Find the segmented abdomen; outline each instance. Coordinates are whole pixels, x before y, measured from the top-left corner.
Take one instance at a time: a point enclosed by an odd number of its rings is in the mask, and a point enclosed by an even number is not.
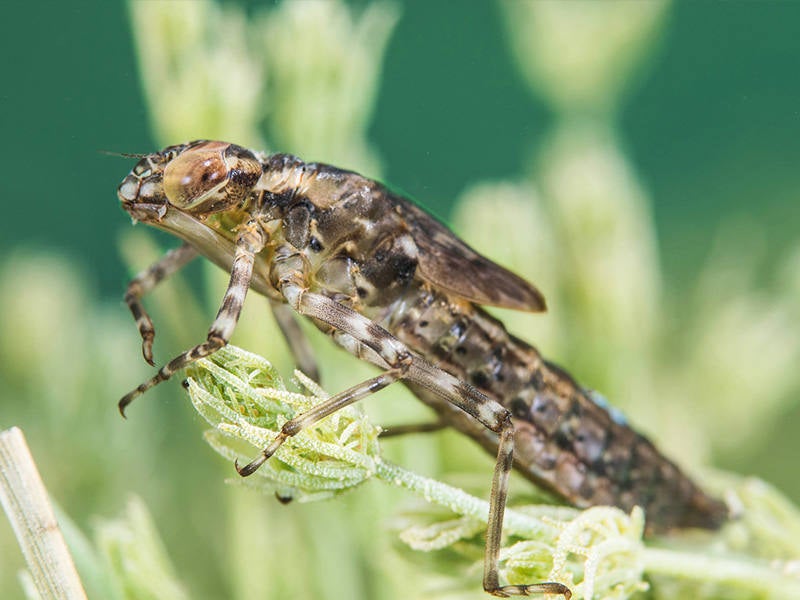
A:
[[[723,503],[708,496],[654,447],[652,443],[593,401],[591,395],[562,370],[544,360],[536,349],[509,334],[500,322],[469,302],[451,299],[423,284],[412,287],[382,323],[417,352],[458,378],[470,383],[505,406],[512,413],[516,430],[514,459],[516,468],[533,481],[553,491],[578,507],[607,504],[630,510],[635,504],[645,508],[649,530],[665,530],[677,527],[716,528],[726,519],[727,509]],[[445,417],[448,422],[492,451],[496,450],[495,436],[474,420],[424,390],[410,386],[417,395]]]

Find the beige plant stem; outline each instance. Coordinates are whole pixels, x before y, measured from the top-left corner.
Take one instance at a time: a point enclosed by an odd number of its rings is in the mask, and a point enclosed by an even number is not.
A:
[[[61,599],[77,600],[85,599],[86,595],[57,522],[45,488],[21,430],[16,427],[0,432],[0,500],[11,524],[26,561],[38,594],[42,600]]]

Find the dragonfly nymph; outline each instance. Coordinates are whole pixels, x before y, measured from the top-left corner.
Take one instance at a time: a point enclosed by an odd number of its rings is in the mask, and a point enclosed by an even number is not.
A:
[[[133,218],[177,235],[184,243],[132,280],[125,296],[142,336],[144,358],[152,365],[153,325],[140,300],[157,284],[201,254],[231,274],[218,314],[203,342],[174,358],[119,402],[121,412],[138,396],[190,364],[226,345],[234,331],[248,288],[266,296],[300,368],[316,379],[316,365],[294,317],[305,316],[348,352],[381,368],[381,373],[336,395],[287,422],[272,443],[252,463],[237,469],[243,477],[256,471],[287,438],[340,409],[400,380],[436,411],[443,422],[462,431],[497,456],[491,490],[483,582],[485,590],[497,596],[571,592],[562,584],[500,585],[497,566],[509,473],[513,466],[531,480],[578,507],[612,504],[628,511],[638,504],[645,510],[649,532],[685,527],[716,528],[727,518],[726,504],[708,495],[663,454],[562,369],[546,361],[534,347],[508,333],[482,306],[494,306],[526,311],[544,311],[544,297],[533,285],[477,253],[426,212],[381,184],[352,172],[282,154],[264,155],[226,142],[194,141],[144,156],[117,189],[123,207]]]

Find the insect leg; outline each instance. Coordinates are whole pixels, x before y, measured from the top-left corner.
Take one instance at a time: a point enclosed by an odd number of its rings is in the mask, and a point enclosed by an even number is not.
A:
[[[514,427],[508,410],[467,383],[461,381],[412,352],[400,341],[379,325],[348,307],[320,294],[310,292],[298,285],[292,277],[281,278],[280,290],[290,305],[299,313],[321,321],[350,336],[375,352],[390,368],[384,375],[391,375],[392,381],[402,378],[427,389],[465,411],[499,436],[498,449],[491,489],[485,553],[483,587],[489,593],[502,597],[544,593],[561,594],[569,600],[571,592],[564,584],[549,582],[527,585],[499,586],[498,565],[502,526],[513,454]],[[246,474],[252,473],[264,460],[258,459],[244,468]],[[378,378],[374,378],[344,393],[351,393],[355,390],[364,390]],[[328,410],[336,396],[319,406]],[[392,382],[388,380],[382,387]],[[363,396],[372,391],[364,391]]]
[[[239,318],[244,300],[251,281],[255,255],[264,247],[264,240],[259,228],[252,223],[242,227],[237,236],[235,251],[229,283],[217,315],[208,332],[206,341],[182,353],[163,366],[157,374],[124,396],[118,403],[120,413],[124,416],[125,408],[137,397],[156,385],[168,379],[175,373],[198,359],[209,355],[227,344],[234,330]]]
[[[305,335],[296,320],[295,314],[289,306],[280,302],[270,301],[273,314],[279,327],[300,370],[316,382],[320,381],[319,370],[311,347]]]
[[[443,421],[433,421],[435,422],[409,424],[393,426],[389,427],[380,433],[381,439],[413,434],[437,432],[448,427],[447,423]]]
[[[339,393],[285,423],[276,437],[261,453],[256,459],[241,468],[236,464],[237,471],[242,476],[247,476],[255,472],[289,437],[293,436],[303,429],[312,425],[333,413],[369,395],[378,391],[400,379],[403,373],[403,368],[389,370]]]
[[[152,349],[155,332],[152,321],[142,303],[141,298],[154,289],[156,285],[176,272],[197,256],[197,252],[188,244],[184,244],[179,247],[170,251],[155,263],[137,275],[129,282],[124,298],[135,320],[142,339],[142,352],[144,358],[151,366],[155,366],[153,360]]]

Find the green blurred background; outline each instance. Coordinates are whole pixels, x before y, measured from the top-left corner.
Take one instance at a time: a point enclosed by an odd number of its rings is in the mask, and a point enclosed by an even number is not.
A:
[[[618,116],[625,146],[651,193],[662,254],[671,285],[688,286],[699,260],[707,253],[721,221],[733,214],[762,231],[772,253],[796,237],[800,215],[796,166],[800,160],[800,79],[796,75],[800,50],[797,28],[800,6],[795,2],[731,3],[676,3],[648,71],[631,86]],[[149,129],[124,3],[85,0],[75,3],[8,4],[1,24],[4,52],[1,126],[6,138],[2,187],[7,206],[0,242],[5,253],[21,246],[54,249],[92,266],[89,276],[101,292],[111,298],[122,289],[121,262],[113,250],[117,234],[127,224],[120,216],[113,191],[128,167],[127,161],[99,154],[100,150],[146,153],[157,146]],[[530,149],[547,131],[551,116],[542,101],[529,92],[513,66],[497,6],[490,2],[468,3],[455,11],[447,2],[404,2],[400,21],[389,42],[370,136],[386,161],[386,179],[446,215],[453,200],[470,182],[518,174]]]
[[[208,549],[210,562],[228,560],[220,538],[231,538],[230,531],[208,528],[208,508],[233,503],[219,487],[230,466],[204,467],[211,459],[176,385],[164,386],[124,423],[116,417],[116,398],[149,372],[139,362],[138,336],[120,299],[130,271],[118,248],[131,223],[119,208],[114,190],[132,162],[100,151],[147,152],[163,145],[149,118],[125,3],[84,0],[73,3],[6,3],[0,27],[3,60],[0,114],[4,136],[1,189],[6,213],[0,224],[4,318],[0,426],[23,425],[49,488],[80,527],[88,528],[93,515],[116,515],[131,491],[145,496],[180,573],[195,598],[231,595],[220,566],[193,566],[197,543]],[[743,264],[749,291],[771,315],[773,295],[797,303],[797,283],[788,283],[786,265],[800,242],[800,35],[799,2],[695,2],[670,5],[640,64],[624,84],[615,109],[601,108],[629,165],[646,194],[655,229],[664,303],[673,308],[663,320],[674,344],[655,353],[682,352],[677,339],[694,323],[691,302],[698,279],[721,244],[726,252],[715,264],[734,273]],[[501,8],[493,2],[462,3],[415,1],[403,3],[387,46],[367,137],[384,168],[381,176],[450,221],[458,197],[479,182],[538,177],[534,165],[558,118],[552,103],[525,80],[516,63]],[[795,460],[800,452],[797,373],[777,373],[788,380],[767,432],[727,432],[729,449],[740,435],[754,439],[738,452],[713,451],[714,466],[767,478],[797,501],[800,496]],[[168,341],[156,356],[197,339],[205,329],[166,324]],[[14,570],[21,562],[4,541],[0,588],[14,590]],[[799,336],[796,319],[779,322],[793,349]],[[278,146],[267,122],[262,133],[273,150],[301,153],[302,149]],[[174,296],[176,319],[198,304]],[[757,395],[734,399],[756,414],[761,408]],[[66,389],[86,402],[63,406],[58,397]],[[576,357],[579,375],[592,379],[591,361]],[[262,2],[235,3],[250,15],[260,14]],[[741,372],[747,378],[749,353],[733,346],[729,352],[742,355]],[[175,111],[191,113],[199,99],[187,97]],[[70,367],[81,361],[91,365],[69,379]],[[190,489],[205,496],[195,503],[180,492]],[[571,352],[553,344],[559,357],[569,361]],[[576,112],[593,119],[591,102]],[[352,592],[366,598],[373,582]],[[203,304],[207,320],[213,313],[213,300]],[[730,286],[730,303],[737,301],[738,284]],[[142,14],[157,2],[138,3]],[[356,13],[370,3],[353,2]]]

